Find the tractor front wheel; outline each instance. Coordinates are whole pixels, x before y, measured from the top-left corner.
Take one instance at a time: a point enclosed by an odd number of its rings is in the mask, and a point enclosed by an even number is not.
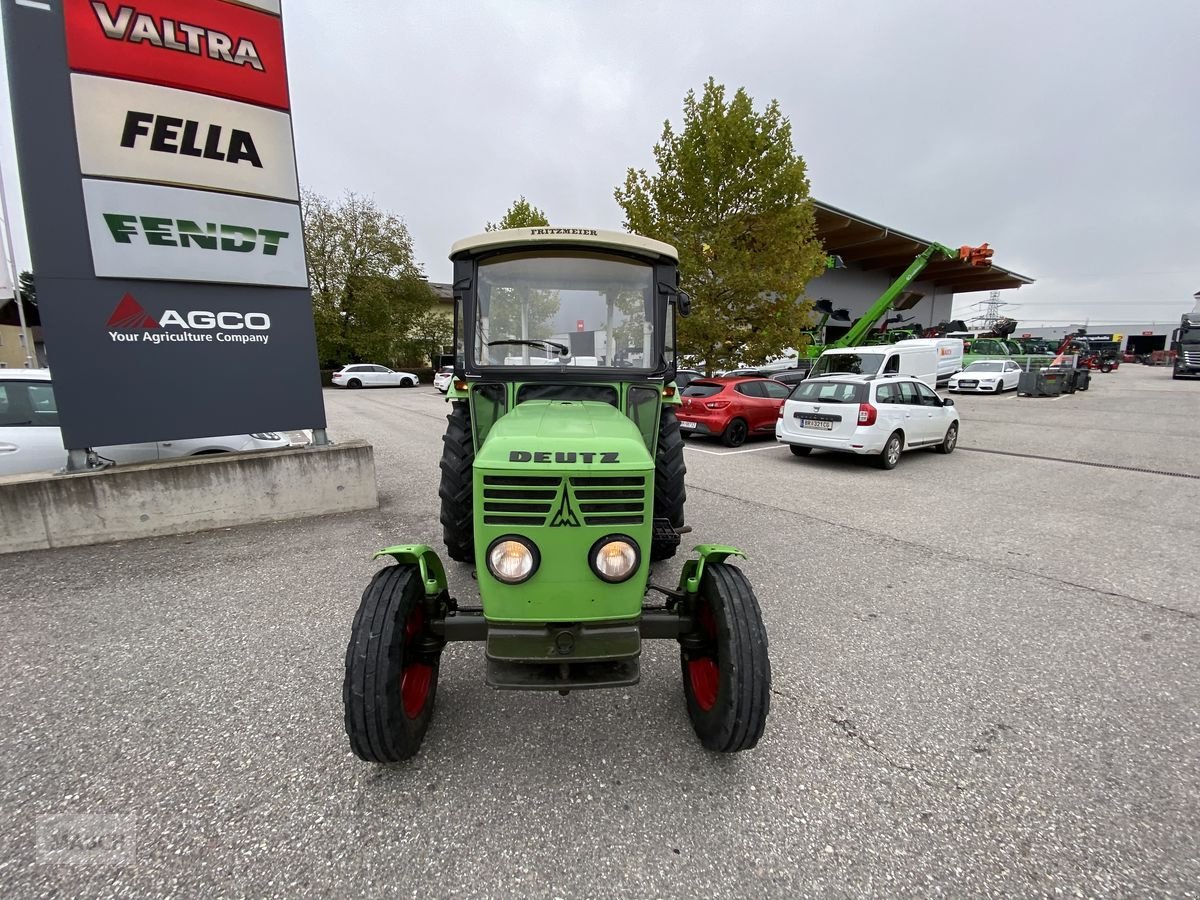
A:
[[[666,520],[674,530],[684,525],[684,507],[686,499],[684,449],[683,439],[674,406],[663,406],[656,449],[654,492],[654,520]],[[680,542],[677,534],[652,540],[650,558],[653,562],[674,557]]]
[[[730,753],[754,748],[763,733],[770,703],[771,672],[768,654],[768,639],[757,599],[748,581],[739,568],[722,563],[705,564],[697,601],[693,609],[696,631],[681,638],[681,658],[684,692],[689,716],[702,745],[711,751]]]
[[[440,520],[443,527],[443,539],[449,556],[458,562],[474,562],[473,521],[473,482],[472,470],[474,454],[470,409],[467,401],[455,401],[452,406],[443,440],[443,452],[440,464],[441,478],[439,493],[441,504]]]
[[[428,630],[424,606],[424,589],[417,565],[393,565],[378,571],[365,591],[353,624],[346,655],[343,689],[345,728],[353,753],[367,762],[394,763],[416,755],[433,715],[442,643]]]

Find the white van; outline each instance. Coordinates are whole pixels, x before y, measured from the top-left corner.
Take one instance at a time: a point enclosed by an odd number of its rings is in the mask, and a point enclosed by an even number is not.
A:
[[[941,339],[908,339],[891,344],[832,349],[825,351],[818,359],[809,374],[810,378],[831,374],[847,374],[876,375],[894,373],[910,375],[921,380],[934,389],[949,381],[950,377],[962,368],[963,344],[961,340]]]

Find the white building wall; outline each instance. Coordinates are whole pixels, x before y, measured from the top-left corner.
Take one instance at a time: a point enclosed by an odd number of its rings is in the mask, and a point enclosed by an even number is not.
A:
[[[861,317],[895,280],[884,270],[866,271],[853,268],[828,271],[808,284],[806,294],[814,302],[822,298],[828,298],[835,308],[848,308],[852,320]],[[908,289],[925,295],[914,307],[898,312],[912,321],[904,323],[930,327],[951,318],[954,293],[919,280],[912,283]],[[831,326],[846,324],[831,322]]]

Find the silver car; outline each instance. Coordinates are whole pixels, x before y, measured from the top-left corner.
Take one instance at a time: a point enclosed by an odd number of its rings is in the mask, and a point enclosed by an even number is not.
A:
[[[59,418],[49,369],[2,369],[0,373],[0,476],[59,470],[66,466],[67,458],[59,425]],[[93,448],[100,457],[118,463],[135,463],[217,453],[287,448],[295,445],[285,436],[271,432],[129,444]]]

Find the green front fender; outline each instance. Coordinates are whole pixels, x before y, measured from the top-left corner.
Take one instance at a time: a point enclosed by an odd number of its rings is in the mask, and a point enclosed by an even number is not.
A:
[[[392,556],[399,564],[414,564],[418,566],[426,594],[432,597],[448,589],[448,583],[443,564],[435,551],[427,545],[419,544],[417,545],[400,545],[378,550],[371,558],[376,559],[382,556]]]
[[[713,544],[697,545],[693,550],[699,554],[699,559],[690,559],[685,562],[680,577],[679,590],[691,595],[698,593],[700,582],[702,578],[704,567],[708,562],[719,563],[724,562],[729,556],[735,556],[747,559],[746,555],[739,549],[733,546]]]

